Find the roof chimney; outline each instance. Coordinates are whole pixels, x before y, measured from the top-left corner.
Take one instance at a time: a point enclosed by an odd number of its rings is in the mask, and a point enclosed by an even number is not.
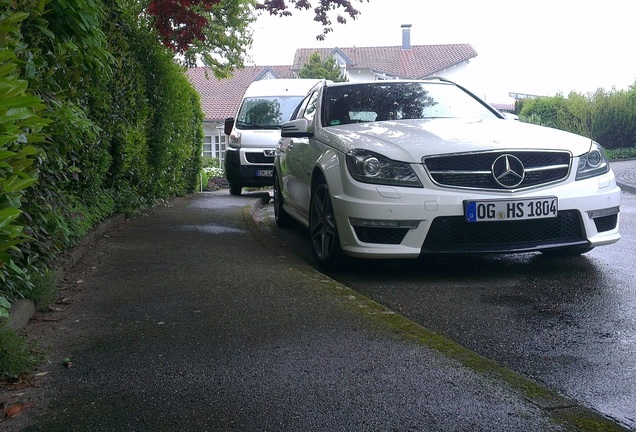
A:
[[[403,24],[402,26],[401,24],[402,32],[402,49],[405,50],[411,49],[410,40],[410,32],[411,24]]]

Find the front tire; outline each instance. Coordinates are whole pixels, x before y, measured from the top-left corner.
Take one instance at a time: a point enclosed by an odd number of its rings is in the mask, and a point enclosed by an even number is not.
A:
[[[328,187],[323,177],[316,182],[312,192],[309,213],[309,221],[310,235],[313,255],[319,266],[324,270],[331,271],[335,271],[339,265],[343,265],[341,261],[344,256],[341,247],[333,208]]]
[[[230,194],[236,196],[241,195],[242,189],[242,185],[230,184],[229,187]]]
[[[278,227],[285,228],[289,226],[292,222],[291,216],[284,210],[283,205],[283,199],[278,176],[276,171],[274,171],[273,178],[274,183],[273,190],[273,201],[274,209],[275,221]]]

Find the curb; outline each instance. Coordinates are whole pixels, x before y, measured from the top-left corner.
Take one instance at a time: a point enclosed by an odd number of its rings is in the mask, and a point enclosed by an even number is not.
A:
[[[617,179],[617,183],[623,192],[631,193],[632,194],[636,194],[636,186],[630,185],[620,181],[621,180]]]
[[[34,302],[32,300],[22,299],[17,299],[11,306],[9,310],[9,317],[7,322],[10,329],[17,330],[25,326],[31,318],[35,316],[35,311],[36,311]]]

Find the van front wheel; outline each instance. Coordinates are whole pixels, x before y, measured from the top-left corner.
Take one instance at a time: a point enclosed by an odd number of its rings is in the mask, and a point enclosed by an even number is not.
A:
[[[242,186],[241,185],[231,184],[229,186],[230,194],[236,196],[241,195],[242,190]]]

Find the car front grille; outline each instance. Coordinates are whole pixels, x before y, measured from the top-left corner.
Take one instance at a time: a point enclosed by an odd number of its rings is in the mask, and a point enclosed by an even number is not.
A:
[[[585,242],[584,231],[579,213],[575,210],[558,211],[558,216],[554,218],[512,221],[467,222],[463,216],[441,217],[436,218],[432,223],[423,246],[422,252],[498,252],[532,250],[544,246],[578,244]]]
[[[566,179],[570,171],[571,157],[568,152],[550,151],[515,151],[503,152],[492,152],[457,154],[424,158],[422,162],[434,183],[440,186],[480,190],[518,190],[552,183]],[[495,161],[499,158],[506,155],[517,158],[523,166],[523,180],[513,188],[504,186],[497,181],[493,172]]]
[[[260,153],[252,152],[254,153],[246,152],[245,155],[246,160],[250,163],[257,164],[273,164],[274,159],[274,155],[268,156],[261,152]]]

